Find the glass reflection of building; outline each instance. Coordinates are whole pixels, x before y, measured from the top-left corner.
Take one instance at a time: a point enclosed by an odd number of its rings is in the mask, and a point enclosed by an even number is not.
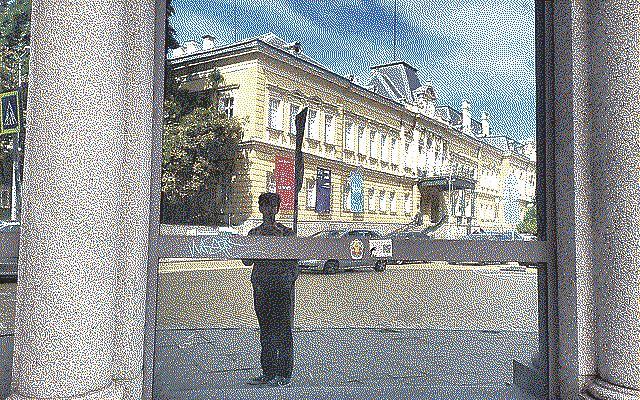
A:
[[[272,34],[217,47],[210,37],[202,44],[190,42],[170,54],[169,69],[182,79],[182,87],[191,90],[205,90],[207,72],[216,67],[224,77],[220,110],[243,121],[244,135],[241,147],[249,161],[233,182],[229,221],[244,233],[261,221],[256,199],[261,192],[290,190],[290,182],[276,182],[290,172],[278,174],[277,160],[293,159],[295,140],[294,115],[305,106],[309,107],[306,136],[303,146],[305,157],[304,181],[299,196],[299,233],[304,236],[328,228],[355,227],[373,228],[385,233],[411,223],[421,212],[423,225],[407,228],[413,230],[422,230],[430,226],[439,226],[432,232],[433,238],[455,238],[476,230],[506,230],[512,227],[505,219],[503,195],[505,179],[510,175],[517,179],[517,202],[521,219],[535,198],[535,145],[533,141],[521,143],[507,136],[494,135],[490,128],[488,114],[484,111],[480,122],[472,118],[469,103],[464,100],[460,111],[445,105],[438,105],[436,92],[430,82],[420,83],[416,69],[401,61],[372,67],[370,83],[364,86],[351,77],[344,77],[332,72],[306,55],[297,43],[289,44]],[[357,196],[362,212],[354,213],[351,176],[355,170],[362,173],[362,196]],[[324,170],[331,170],[330,191],[317,191],[317,175]],[[284,207],[279,217],[285,221],[292,219],[292,211]],[[329,205],[329,210],[317,208],[317,204]]]

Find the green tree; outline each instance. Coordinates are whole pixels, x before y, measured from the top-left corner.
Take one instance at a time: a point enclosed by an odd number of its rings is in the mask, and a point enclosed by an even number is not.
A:
[[[166,50],[170,49],[174,49],[180,47],[180,45],[175,37],[176,32],[170,23],[170,18],[175,14],[175,10],[172,4],[172,0],[167,0],[166,7],[165,35],[165,46]]]
[[[234,118],[229,119],[217,110],[218,98],[218,88],[222,81],[222,77],[216,69],[210,76],[208,80],[209,89],[202,91],[189,91],[180,89],[177,79],[171,75],[170,70],[167,76],[167,90],[165,98],[165,125],[163,141],[163,161],[161,219],[162,223],[206,225],[221,225],[225,223],[225,209],[230,197],[232,177],[243,166],[239,144],[242,136],[242,128],[240,122]]]
[[[527,233],[535,235],[537,234],[537,222],[536,205],[535,203],[528,208],[522,221],[518,224],[517,228],[518,232],[523,233]]]
[[[22,72],[24,76],[28,73],[28,57],[21,58],[25,47],[29,45],[30,41],[31,0],[15,0],[11,2],[4,1],[0,2],[0,93],[17,88],[18,84],[18,64],[22,63]]]
[[[165,65],[165,100],[164,104],[165,118],[163,145],[161,216],[162,223],[217,225],[225,223],[225,209],[228,205],[231,188],[232,177],[243,164],[239,145],[242,135],[242,128],[238,119],[230,119],[218,111],[218,89],[224,80],[217,69],[209,75],[207,89],[202,91],[192,91],[181,89],[179,77],[174,75],[167,59]],[[180,46],[175,36],[176,32],[169,22],[175,13],[171,0],[167,0],[165,52]]]

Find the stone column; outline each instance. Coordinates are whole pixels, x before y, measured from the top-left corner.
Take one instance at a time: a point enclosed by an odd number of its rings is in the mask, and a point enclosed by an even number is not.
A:
[[[127,33],[124,40],[129,51],[124,55],[125,83],[124,157],[122,170],[121,225],[121,243],[117,267],[114,354],[114,379],[123,389],[125,399],[140,399],[142,395],[144,313],[145,309],[147,269],[149,250],[152,120],[153,112],[153,72],[155,29],[154,23],[155,19],[154,1],[144,0],[129,1],[124,16],[124,25]]]
[[[120,399],[123,395],[113,382],[113,357],[115,269],[119,237],[121,186],[123,115],[121,40],[122,5],[120,0],[33,0],[28,113],[28,132],[25,145],[24,192],[15,324],[12,394],[10,399]]]
[[[591,3],[592,15],[591,50],[590,91],[593,144],[594,230],[594,299],[596,319],[596,379],[587,391],[597,399],[640,399],[640,139],[640,67],[640,0],[600,0]]]

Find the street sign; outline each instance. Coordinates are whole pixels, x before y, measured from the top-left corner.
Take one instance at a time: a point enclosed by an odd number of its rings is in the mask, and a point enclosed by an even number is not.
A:
[[[19,131],[20,127],[19,97],[17,91],[10,92],[7,92],[0,95],[0,133],[15,133]]]

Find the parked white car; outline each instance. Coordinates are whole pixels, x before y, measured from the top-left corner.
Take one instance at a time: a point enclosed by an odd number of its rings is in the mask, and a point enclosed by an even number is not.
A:
[[[321,269],[324,274],[333,274],[342,269],[350,269],[358,267],[371,267],[376,271],[381,272],[385,270],[387,262],[386,260],[377,260],[372,266],[370,262],[362,260],[343,260],[332,259],[328,260],[300,260],[299,265],[300,269]],[[318,232],[310,237],[335,238],[348,237],[378,239],[382,236],[376,231],[368,229],[355,229],[351,230],[343,229],[337,229]]]

